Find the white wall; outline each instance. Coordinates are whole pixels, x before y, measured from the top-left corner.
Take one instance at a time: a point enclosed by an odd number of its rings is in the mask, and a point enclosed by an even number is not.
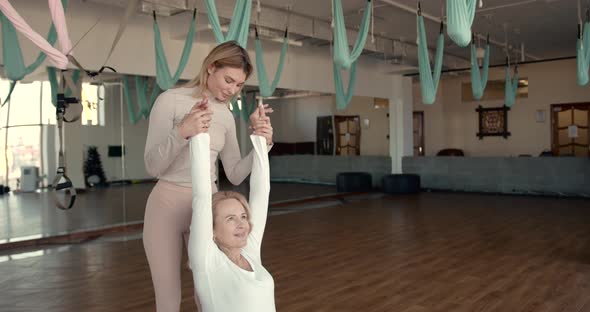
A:
[[[386,115],[390,112],[388,108],[384,108],[374,109],[374,97],[354,96],[348,106],[345,110],[334,110],[334,114],[339,115],[359,115],[361,122],[361,134],[360,155],[365,156],[389,156],[389,140],[387,137],[389,133],[389,119]],[[363,120],[369,120],[369,127],[364,127]],[[334,107],[335,109],[335,100]]]
[[[274,141],[286,143],[305,142],[315,142],[316,138],[317,116],[328,116],[333,114],[334,108],[333,96],[318,96],[315,97],[287,99],[268,101],[274,111],[271,116],[274,130]]]
[[[76,46],[74,53],[80,63],[88,69],[99,69],[103,64],[115,35],[120,18],[123,13],[123,9],[88,2],[70,1],[66,14],[71,39]],[[333,93],[332,61],[328,47],[290,47],[279,87],[291,89]],[[145,14],[138,14],[131,17],[126,31],[107,65],[114,67],[120,73],[150,75],[155,75],[155,60],[153,43],[152,16]],[[119,115],[113,109],[107,125],[104,129],[92,129],[71,125],[66,136],[68,152],[68,166],[72,177],[77,187],[83,187],[82,178],[82,163],[83,147],[89,139],[99,137],[101,141],[99,147],[109,178],[121,176],[117,161],[106,159],[106,148],[107,144],[119,144]],[[355,95],[395,99],[393,92],[402,81],[401,77],[385,74],[391,69],[379,60],[361,57],[358,63]],[[182,33],[188,29],[190,14],[181,14],[170,18],[158,17],[162,38],[171,70],[175,70],[184,44],[184,37]],[[128,178],[145,178],[145,171],[141,171],[146,124],[143,120],[139,125],[126,125],[127,157],[133,160],[128,162]],[[47,33],[50,23],[50,18],[46,0],[31,0],[29,1],[11,1],[15,8],[32,27],[42,35]],[[203,59],[215,43],[207,36],[197,35],[190,60],[181,78],[190,79],[196,74]],[[264,60],[270,76],[274,76],[274,71],[279,58],[280,44],[264,41]],[[25,63],[30,64],[40,51],[29,41],[20,36]],[[45,79],[46,75],[41,70],[31,75],[30,79]],[[78,43],[83,34],[95,24],[100,16],[100,22],[82,41]],[[206,23],[206,18],[202,15],[198,17],[200,25]],[[256,74],[247,83],[257,85]],[[249,52],[254,61],[253,45],[251,41]],[[345,73],[343,80],[347,82],[348,78]],[[178,40],[170,38],[183,38]]]
[[[421,97],[418,83],[414,83],[414,111],[425,111],[425,135],[426,155],[435,155],[441,148],[456,148],[463,149],[468,156],[516,156],[520,154],[530,154],[535,156],[551,148],[551,128],[550,105],[563,103],[590,102],[590,86],[581,87],[576,84],[576,59],[567,60],[523,65],[519,66],[519,77],[528,78],[529,84],[529,93],[527,98],[517,98],[516,102],[508,113],[508,130],[512,135],[507,139],[500,137],[486,137],[482,140],[475,136],[478,131],[478,115],[475,110],[479,104],[485,107],[498,107],[503,105],[503,100],[472,102],[462,102],[461,95],[461,84],[470,80],[468,75],[453,78],[445,77],[441,80],[436,103],[432,105],[425,105],[421,103]],[[490,69],[489,80],[504,80],[505,71],[502,67]],[[544,110],[546,115],[546,121],[542,123],[536,122],[535,116],[537,110]]]
[[[385,108],[377,109],[373,107],[374,97],[354,96],[346,109],[337,111],[334,96],[324,96],[276,100],[269,102],[275,111],[272,116],[274,132],[274,141],[288,143],[303,142],[315,142],[317,138],[317,116],[344,115],[359,115],[361,122],[361,147],[360,154],[364,156],[389,156],[389,141],[386,137],[389,133],[389,120],[387,116],[389,111]],[[365,128],[362,124],[365,119],[369,119],[369,127]]]

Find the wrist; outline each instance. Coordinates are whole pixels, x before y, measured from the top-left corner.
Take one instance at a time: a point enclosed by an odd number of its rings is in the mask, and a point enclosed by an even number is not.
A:
[[[185,129],[180,125],[177,125],[176,128],[176,130],[180,137],[186,140],[188,140],[188,138],[186,134],[185,134],[183,130]]]

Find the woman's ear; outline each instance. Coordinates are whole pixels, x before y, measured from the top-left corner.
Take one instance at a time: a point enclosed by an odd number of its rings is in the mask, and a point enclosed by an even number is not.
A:
[[[209,65],[207,70],[209,75],[213,74],[216,70],[216,66],[213,64],[211,64]]]

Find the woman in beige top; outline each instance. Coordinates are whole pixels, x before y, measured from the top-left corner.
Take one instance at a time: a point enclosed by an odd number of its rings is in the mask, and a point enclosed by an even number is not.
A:
[[[201,71],[197,77],[182,87],[168,90],[158,97],[151,111],[144,157],[146,168],[149,174],[159,179],[148,199],[144,219],[143,241],[154,285],[157,311],[179,311],[181,299],[181,282],[180,277],[183,239],[187,239],[192,215],[191,180],[191,167],[189,151],[189,139],[197,134],[208,132],[210,137],[211,187],[213,192],[217,191],[215,165],[217,158],[221,158],[228,180],[235,185],[240,184],[248,175],[252,168],[252,151],[242,160],[237,140],[234,119],[228,107],[229,101],[238,94],[252,71],[252,66],[247,52],[234,41],[217,45],[203,61]],[[260,105],[250,117],[253,134],[265,137],[268,145],[272,143],[272,127],[266,114],[273,111],[266,105]]]

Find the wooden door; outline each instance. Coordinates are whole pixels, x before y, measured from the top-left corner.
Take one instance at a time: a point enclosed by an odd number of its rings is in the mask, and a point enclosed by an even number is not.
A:
[[[589,137],[590,103],[576,104],[556,104],[551,106],[552,140],[552,151],[554,155],[565,156],[580,156],[585,157],[590,156],[589,143]]]
[[[360,140],[361,136],[360,121],[360,117],[358,116],[334,116],[334,120],[336,133],[335,132],[336,148],[336,155],[360,155]]]

